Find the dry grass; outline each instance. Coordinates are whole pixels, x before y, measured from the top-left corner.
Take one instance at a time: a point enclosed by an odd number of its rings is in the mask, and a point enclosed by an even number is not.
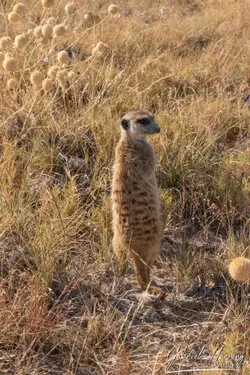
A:
[[[219,365],[230,360],[223,358],[212,364],[189,357],[184,359],[176,357],[171,366],[170,358],[186,351],[195,354],[204,346],[204,357],[222,346],[223,355],[240,354],[246,357],[240,373],[247,375],[249,371],[249,283],[234,283],[228,275],[227,264],[236,256],[250,257],[249,223],[250,207],[250,154],[249,129],[250,113],[248,101],[250,80],[249,19],[250,6],[247,0],[221,2],[217,0],[171,0],[163,4],[166,10],[161,12],[161,5],[151,0],[117,2],[120,15],[108,13],[109,1],[75,1],[76,11],[63,0],[57,1],[55,6],[43,8],[39,1],[27,0],[22,14],[7,16],[13,10],[14,2],[6,0],[0,3],[0,36],[12,38],[1,42],[0,95],[0,242],[1,246],[0,343],[0,370],[7,374],[122,375],[163,375],[173,371],[184,373],[185,369],[202,368],[201,374],[228,374],[227,369],[219,372]],[[166,286],[168,293],[166,300],[161,302],[146,293],[141,294],[135,283],[132,267],[124,280],[117,276],[111,246],[110,184],[115,145],[119,136],[119,118],[133,108],[144,108],[154,112],[162,129],[161,135],[152,139],[159,160],[158,179],[161,191],[165,230],[161,254],[153,273],[158,282]],[[51,66],[56,66],[49,79],[44,81]],[[92,12],[90,23],[85,16],[86,12]],[[212,372],[204,369],[215,366],[217,370]],[[44,27],[49,19],[50,27]]]

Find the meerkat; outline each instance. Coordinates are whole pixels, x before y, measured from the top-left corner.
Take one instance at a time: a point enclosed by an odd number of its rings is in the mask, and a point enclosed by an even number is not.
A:
[[[152,146],[147,140],[147,136],[160,132],[160,128],[156,122],[153,115],[149,111],[136,110],[128,113],[121,119],[121,137],[115,152],[115,160],[113,168],[112,193],[113,239],[113,249],[119,262],[121,273],[125,272],[129,256],[131,256],[133,261],[135,271],[138,282],[142,289],[154,294],[159,294],[162,298],[165,294],[162,289],[153,287],[150,285],[150,269],[153,262],[159,253],[161,240],[160,199],[155,172],[156,170],[156,160],[154,150]]]

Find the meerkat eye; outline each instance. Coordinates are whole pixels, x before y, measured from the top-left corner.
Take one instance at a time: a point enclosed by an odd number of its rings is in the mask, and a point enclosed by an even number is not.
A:
[[[140,124],[145,126],[146,125],[150,124],[150,120],[147,118],[141,118],[137,120],[138,124],[139,122]]]

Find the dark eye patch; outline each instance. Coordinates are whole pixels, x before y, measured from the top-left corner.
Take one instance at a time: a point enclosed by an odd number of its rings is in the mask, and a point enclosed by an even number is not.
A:
[[[129,121],[127,119],[123,118],[122,117],[121,124],[124,130],[127,130],[129,126]]]
[[[147,118],[140,118],[136,121],[142,125],[146,125],[150,124],[150,120]]]

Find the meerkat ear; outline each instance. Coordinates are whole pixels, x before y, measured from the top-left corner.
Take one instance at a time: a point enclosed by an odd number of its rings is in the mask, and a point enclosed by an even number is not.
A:
[[[123,118],[121,121],[121,125],[124,130],[127,130],[129,126],[129,121],[127,119]]]

